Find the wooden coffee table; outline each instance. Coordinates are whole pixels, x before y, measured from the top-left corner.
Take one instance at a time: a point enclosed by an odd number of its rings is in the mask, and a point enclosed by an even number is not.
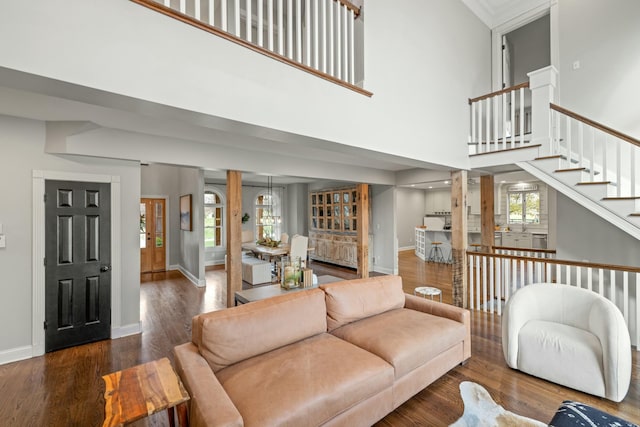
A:
[[[174,413],[174,406],[178,409],[179,426],[187,426],[187,413],[186,403],[190,398],[167,358],[161,359],[109,374],[102,377],[106,385],[105,396],[105,420],[102,427],[113,426],[121,426],[166,409],[168,413],[170,426],[175,426]]]

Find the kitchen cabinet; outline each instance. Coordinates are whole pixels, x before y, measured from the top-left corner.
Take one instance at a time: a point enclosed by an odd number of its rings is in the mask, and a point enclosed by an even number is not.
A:
[[[451,209],[451,196],[450,191],[440,191],[436,190],[427,192],[426,199],[426,206],[425,206],[427,214],[437,214],[450,213]]]
[[[422,228],[415,228],[415,255],[422,259],[422,260],[426,260],[427,255],[426,250],[426,229]]]
[[[527,232],[503,232],[502,235],[502,246],[516,248],[532,248],[532,234]]]

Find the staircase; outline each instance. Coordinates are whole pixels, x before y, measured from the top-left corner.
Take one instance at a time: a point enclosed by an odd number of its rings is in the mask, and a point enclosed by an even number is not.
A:
[[[520,97],[514,96],[515,91],[509,89],[474,99],[469,102],[486,102],[484,113],[481,105],[471,107],[471,123],[470,142],[482,147],[484,141],[478,141],[477,134],[486,141],[491,141],[490,150],[474,149],[470,156],[471,167],[475,169],[487,169],[513,163],[640,241],[640,169],[636,159],[640,159],[640,140],[624,134],[553,103],[556,71],[552,68],[529,73],[531,80],[530,85],[519,87]],[[531,87],[531,111],[529,115],[531,134],[530,138],[510,141],[518,144],[506,144],[499,141],[505,127],[500,121],[515,123],[514,102],[520,98],[520,111],[525,111],[522,90]],[[502,104],[496,97],[500,95],[506,108],[491,108]],[[536,82],[537,76],[547,75],[545,82]],[[504,101],[505,92],[510,92],[511,99]]]

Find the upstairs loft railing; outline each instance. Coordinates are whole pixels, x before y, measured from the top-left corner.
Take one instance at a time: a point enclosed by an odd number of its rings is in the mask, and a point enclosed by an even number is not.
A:
[[[300,69],[370,97],[372,93],[358,86],[363,74],[361,69],[363,61],[359,60],[362,48],[357,42],[357,20],[361,11],[347,0],[130,0],[156,11],[212,33]]]
[[[609,197],[626,198],[634,198],[638,196],[640,187],[638,168],[638,159],[640,159],[640,140],[631,137],[555,104],[550,103],[552,133],[551,156],[559,156],[565,170],[583,170],[588,176],[588,183],[610,183],[614,189]]]
[[[523,147],[530,142],[531,128],[531,94],[528,81],[527,82],[474,98],[469,99],[470,116],[469,153],[471,155]]]
[[[473,310],[502,314],[503,304],[520,288],[535,283],[545,282],[578,287],[598,293],[611,301],[620,309],[630,333],[632,342],[640,352],[640,271],[640,267],[590,263],[546,258],[478,252],[467,252],[468,265],[469,307]]]

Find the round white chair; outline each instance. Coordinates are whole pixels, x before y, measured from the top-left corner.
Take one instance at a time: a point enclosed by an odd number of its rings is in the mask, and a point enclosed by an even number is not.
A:
[[[609,300],[595,292],[567,285],[540,283],[525,286],[513,294],[506,304],[502,319],[502,343],[505,360],[510,367],[540,378],[568,387],[617,402],[623,400],[629,389],[632,365],[630,335],[620,310]]]

